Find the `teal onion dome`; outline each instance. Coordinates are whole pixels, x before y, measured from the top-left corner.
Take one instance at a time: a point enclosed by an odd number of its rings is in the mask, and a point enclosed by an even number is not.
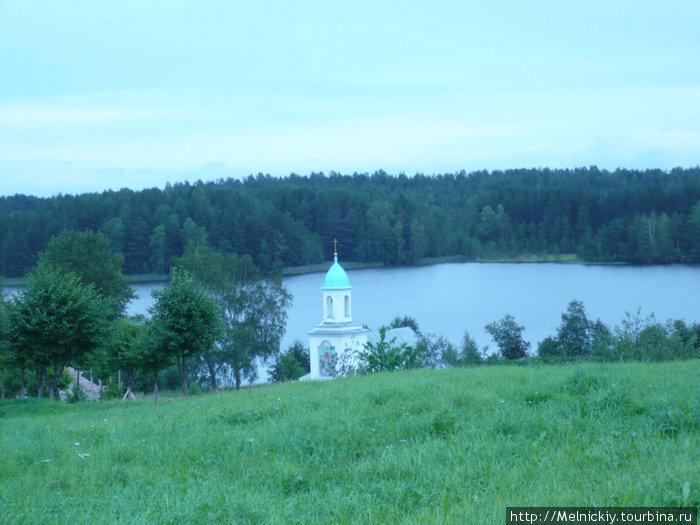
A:
[[[350,282],[346,272],[338,262],[337,255],[334,258],[334,263],[326,274],[322,289],[347,289],[351,288]]]

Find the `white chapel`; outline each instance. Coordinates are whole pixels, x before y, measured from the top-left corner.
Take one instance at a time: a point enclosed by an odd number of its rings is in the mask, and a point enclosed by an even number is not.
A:
[[[326,274],[322,287],[323,315],[323,321],[317,325],[309,332],[310,372],[307,379],[322,379],[334,377],[343,363],[352,364],[353,357],[355,352],[364,348],[370,330],[352,320],[352,287],[346,272],[339,263],[336,244],[333,264]]]

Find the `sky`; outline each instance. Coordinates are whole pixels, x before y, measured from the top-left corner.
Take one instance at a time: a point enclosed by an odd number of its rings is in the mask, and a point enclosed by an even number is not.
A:
[[[605,169],[694,167],[700,164],[700,5],[696,0],[625,0],[365,1],[109,0],[0,0],[0,195],[27,194],[45,196],[164,186],[168,182],[205,181],[263,173],[279,176],[317,172],[370,173],[382,169],[394,175],[537,167],[566,168],[595,165]]]

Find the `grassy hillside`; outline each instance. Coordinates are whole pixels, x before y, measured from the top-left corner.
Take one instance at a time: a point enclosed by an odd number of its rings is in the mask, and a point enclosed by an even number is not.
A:
[[[586,364],[532,367],[502,366],[384,374],[320,382],[271,386],[185,399],[166,400],[158,408],[149,400],[70,405],[33,400],[0,403],[0,514],[4,523],[503,523],[507,505],[700,505],[700,361],[654,364]]]

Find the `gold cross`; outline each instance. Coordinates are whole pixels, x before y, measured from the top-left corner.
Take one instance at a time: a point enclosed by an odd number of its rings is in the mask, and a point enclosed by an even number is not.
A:
[[[337,243],[338,243],[337,239],[335,239],[333,240],[334,246],[334,256],[337,256]]]

